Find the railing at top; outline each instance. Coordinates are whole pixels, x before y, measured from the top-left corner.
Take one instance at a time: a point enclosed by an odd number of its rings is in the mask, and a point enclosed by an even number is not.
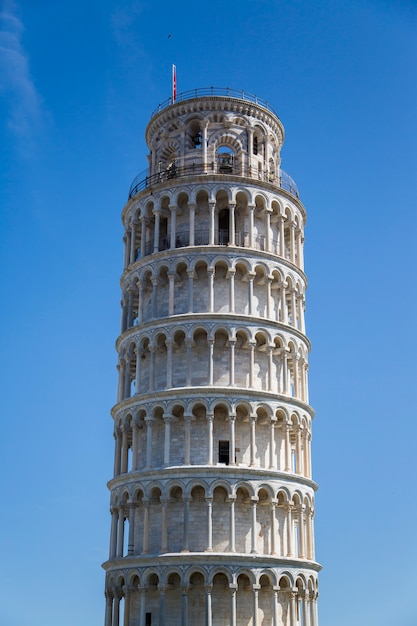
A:
[[[269,111],[279,119],[279,116],[269,104],[268,101],[262,99],[255,95],[242,90],[240,90],[229,88],[207,87],[209,88],[200,88],[187,91],[181,93],[176,96],[174,101],[172,97],[159,104],[157,108],[152,113],[152,117],[168,106],[184,101],[196,98],[213,96],[224,97],[247,101],[263,107]]]
[[[151,176],[147,176],[147,169],[137,175],[130,186],[128,198],[129,200],[143,190],[154,185],[173,179],[180,177],[195,175],[203,175],[216,174],[223,175],[227,174],[235,176],[246,177],[267,182],[287,191],[298,199],[299,195],[297,186],[293,179],[283,170],[280,171],[280,177],[277,179],[268,172],[261,173],[257,170],[248,168],[248,171],[244,174],[234,166],[230,166],[227,171],[215,171],[215,167],[214,162],[206,165],[202,164],[192,164],[187,166],[177,167],[171,167]]]

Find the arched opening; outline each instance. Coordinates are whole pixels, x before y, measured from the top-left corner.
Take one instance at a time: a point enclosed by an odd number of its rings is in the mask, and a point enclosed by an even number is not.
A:
[[[273,585],[268,575],[264,574],[259,579],[260,588],[258,598],[258,606],[259,614],[258,623],[262,624],[262,626],[273,626]]]
[[[212,622],[213,626],[222,626],[230,624],[230,597],[229,582],[227,576],[223,573],[218,573],[213,577],[212,598]]]
[[[181,580],[178,573],[175,572],[170,574],[167,579],[166,594],[166,611],[165,609],[166,619],[165,623],[169,623],[169,626],[181,626],[182,622],[182,601]],[[167,620],[167,616],[169,616],[168,622]]]
[[[215,385],[222,386],[226,386],[229,384],[230,372],[230,348],[227,334],[225,330],[222,329],[215,332],[213,353],[214,369],[213,381]]]
[[[251,447],[250,430],[249,408],[245,403],[237,406],[236,410],[235,433],[235,446],[236,463],[239,465],[243,465],[250,466],[250,451]]]
[[[193,336],[193,342],[191,358],[191,384],[194,386],[202,386],[208,384],[209,374],[209,360],[208,339],[206,330],[202,328],[195,329]]]
[[[200,624],[202,621],[202,613],[204,617],[205,612],[203,608],[205,605],[205,599],[204,576],[199,572],[195,572],[190,576],[188,598],[188,624]]]
[[[229,544],[230,536],[230,506],[228,498],[228,494],[226,490],[222,485],[214,489],[213,496],[213,550],[216,552],[225,552],[230,548]]]
[[[189,550],[192,552],[203,552],[207,547],[207,535],[204,529],[207,529],[207,518],[205,496],[205,491],[202,485],[196,485],[191,491],[191,500],[189,505],[190,509],[189,513],[190,517],[190,528],[200,529],[197,533],[190,532],[189,543]]]
[[[226,146],[220,146],[217,152],[217,165],[219,173],[229,174],[233,173],[234,157],[234,153],[232,149]]]
[[[236,530],[236,551],[240,553],[245,553],[247,554],[251,552],[251,504],[249,491],[244,487],[238,487],[236,494],[235,510]]]
[[[177,330],[174,335],[174,339],[172,347],[173,357],[172,355],[173,362],[172,373],[173,387],[182,387],[186,385],[187,372],[186,346],[185,332],[181,330]]]
[[[180,552],[183,547],[184,510],[183,492],[181,486],[175,486],[170,489],[167,507],[167,520],[168,524],[167,535],[168,539],[167,543],[168,547],[168,552]]]
[[[190,463],[196,465],[207,463],[208,455],[207,428],[206,407],[202,404],[198,403],[192,408],[192,416],[190,426]],[[203,446],[201,442],[204,442]]]
[[[151,492],[149,502],[149,529],[153,530],[148,533],[149,541],[148,549],[150,554],[157,554],[161,547],[161,522],[162,518],[161,511],[161,492],[159,488],[155,487]]]
[[[236,599],[237,611],[237,623],[240,626],[248,626],[252,623],[253,603],[253,592],[249,577],[245,574],[238,575],[237,584]]]
[[[159,594],[159,578],[157,574],[154,573],[149,576],[146,586],[145,618],[145,626],[152,626],[159,623],[160,615],[159,611],[160,607]]]

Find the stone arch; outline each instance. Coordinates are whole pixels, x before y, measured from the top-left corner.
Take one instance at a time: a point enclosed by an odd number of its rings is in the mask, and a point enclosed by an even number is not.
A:
[[[163,583],[166,587],[165,594],[165,615],[169,617],[169,623],[173,626],[178,626],[181,624],[182,616],[182,596],[183,578],[181,570],[177,568],[170,567],[163,575]]]
[[[274,614],[273,608],[274,606],[274,589],[276,578],[275,574],[270,570],[263,570],[258,573],[258,583],[260,587],[258,594],[258,613],[259,617],[258,621],[264,626],[273,626]]]
[[[190,522],[189,527],[194,530],[190,531],[189,544],[189,550],[192,552],[203,552],[207,547],[207,538],[206,533],[202,529],[207,529],[207,507],[206,502],[207,486],[201,481],[192,481],[192,482],[188,490],[190,495],[189,512],[189,516]]]
[[[253,603],[253,584],[255,584],[255,576],[251,570],[244,568],[240,568],[236,573],[236,581],[237,585],[236,594],[236,610],[238,622],[240,626],[248,626],[252,623]]]
[[[172,386],[175,388],[186,386],[187,382],[187,329],[180,326],[178,327],[174,327],[172,331],[172,361],[171,370]]]
[[[165,487],[166,509],[167,531],[167,552],[179,552],[182,550],[184,543],[183,531],[184,527],[184,486],[180,480],[171,480]]]
[[[234,356],[235,360],[235,385],[239,387],[248,388],[250,376],[249,377],[251,357],[250,346],[250,336],[247,328],[243,327],[237,327],[235,330],[235,352]]]
[[[268,285],[267,287],[269,273],[269,269],[266,264],[258,262],[254,268],[253,293],[253,313],[258,316],[265,318],[269,309],[268,294]]]
[[[202,609],[205,605],[205,601],[206,593],[205,595],[206,574],[203,568],[193,567],[187,571],[187,575],[189,587],[188,596],[188,616],[189,624],[198,624],[201,620]]]
[[[242,465],[249,466],[251,461],[251,432],[250,420],[252,413],[252,408],[249,402],[239,401],[236,405],[235,434],[235,456],[237,465]]]
[[[229,264],[226,259],[218,258],[213,261],[212,267],[214,267],[213,300],[213,309],[215,313],[228,313],[230,308],[229,297],[229,283],[228,276]]]
[[[254,344],[254,359],[253,382],[254,389],[264,390],[268,390],[269,386],[269,350],[270,340],[268,331],[264,329],[255,329],[253,338]]]
[[[162,329],[155,333],[154,342],[154,390],[163,389],[166,387],[167,379],[167,335],[166,331]]]
[[[207,385],[209,381],[209,357],[208,334],[207,330],[203,324],[197,324],[192,330],[192,334],[190,338],[191,354],[191,384],[195,386],[200,386]]]
[[[211,490],[213,501],[212,505],[213,533],[213,550],[216,552],[227,552],[230,548],[230,519],[229,486],[226,481],[217,480],[215,484],[211,486]]]
[[[271,506],[273,495],[273,489],[266,484],[261,484],[257,486],[256,493],[258,500],[256,508],[256,523],[257,545],[257,551],[262,554],[267,555],[272,553],[272,545]]]
[[[251,499],[254,495],[252,486],[244,481],[239,481],[235,486],[236,501],[235,504],[235,520],[236,542],[236,551],[242,553],[250,553],[252,548],[251,543],[251,535],[252,531],[251,520]]]
[[[185,132],[185,152],[191,152],[190,157],[194,159],[194,155],[193,151],[201,149],[202,141],[202,135],[204,116],[201,114],[196,112],[191,114],[184,120]]]
[[[140,576],[138,572],[139,571],[129,571],[127,575],[127,584],[131,587],[136,591],[139,587],[141,583],[140,580]]]
[[[193,287],[193,297],[192,310],[196,313],[207,311],[209,310],[209,290],[208,267],[208,263],[206,259],[198,257],[190,267],[190,270],[194,270]]]
[[[241,172],[243,145],[240,137],[237,131],[220,129],[210,137],[209,145],[216,157],[216,171],[220,173],[232,174],[233,172],[239,173]],[[227,154],[227,152],[233,155],[232,161],[225,161],[222,157],[223,154]]]
[[[231,412],[231,405],[229,401],[225,399],[217,399],[212,403],[213,421],[213,449],[214,463],[218,463],[228,465],[233,452],[230,448],[229,416]]]
[[[175,269],[175,286],[174,309],[174,315],[184,314],[188,312],[189,292],[188,267],[188,261],[182,259],[177,261]]]
[[[159,162],[161,166],[161,171],[166,170],[178,159],[181,152],[180,145],[178,141],[172,138],[166,140],[163,144],[163,148],[159,152],[158,156],[159,158]]]
[[[224,326],[219,324],[215,329],[212,329],[213,345],[213,383],[218,386],[226,386],[230,384],[230,354],[229,331]]]
[[[190,202],[188,189],[183,189],[177,193],[176,201],[175,218],[176,221],[175,226],[175,247],[178,248],[184,247],[190,245],[190,210],[189,206]]]
[[[207,463],[208,457],[208,453],[207,440],[208,436],[207,413],[207,408],[208,402],[202,398],[191,402],[187,410],[188,419],[190,420],[190,465],[197,465]]]
[[[231,573],[226,567],[216,567],[211,571],[209,580],[212,585],[212,616],[214,624],[222,622],[230,613],[230,585],[233,580]]]
[[[251,274],[251,267],[249,261],[240,257],[234,261],[235,276],[234,279],[235,303],[235,313],[245,315],[249,314],[249,299],[250,295],[249,288],[249,282]]]

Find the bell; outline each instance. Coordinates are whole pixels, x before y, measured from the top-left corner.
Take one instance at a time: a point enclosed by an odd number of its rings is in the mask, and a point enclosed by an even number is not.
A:
[[[193,140],[195,147],[197,147],[201,145],[201,134],[199,131],[196,136],[193,139]]]

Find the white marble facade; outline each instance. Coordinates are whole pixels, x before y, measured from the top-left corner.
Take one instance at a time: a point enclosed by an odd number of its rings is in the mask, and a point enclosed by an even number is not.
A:
[[[113,410],[115,446],[114,477],[110,480],[111,510],[110,554],[105,564],[106,626],[317,626],[318,570],[314,546],[314,484],[311,467],[312,410],[308,402],[308,344],[304,319],[306,281],[303,256],[305,213],[294,181],[281,170],[280,152],[284,137],[283,125],[268,104],[249,94],[227,90],[195,90],[159,107],[146,128],[149,168],[133,182],[122,216],[124,228],[124,268],[121,280],[122,300],[121,333],[117,341],[119,379],[117,401]]]

